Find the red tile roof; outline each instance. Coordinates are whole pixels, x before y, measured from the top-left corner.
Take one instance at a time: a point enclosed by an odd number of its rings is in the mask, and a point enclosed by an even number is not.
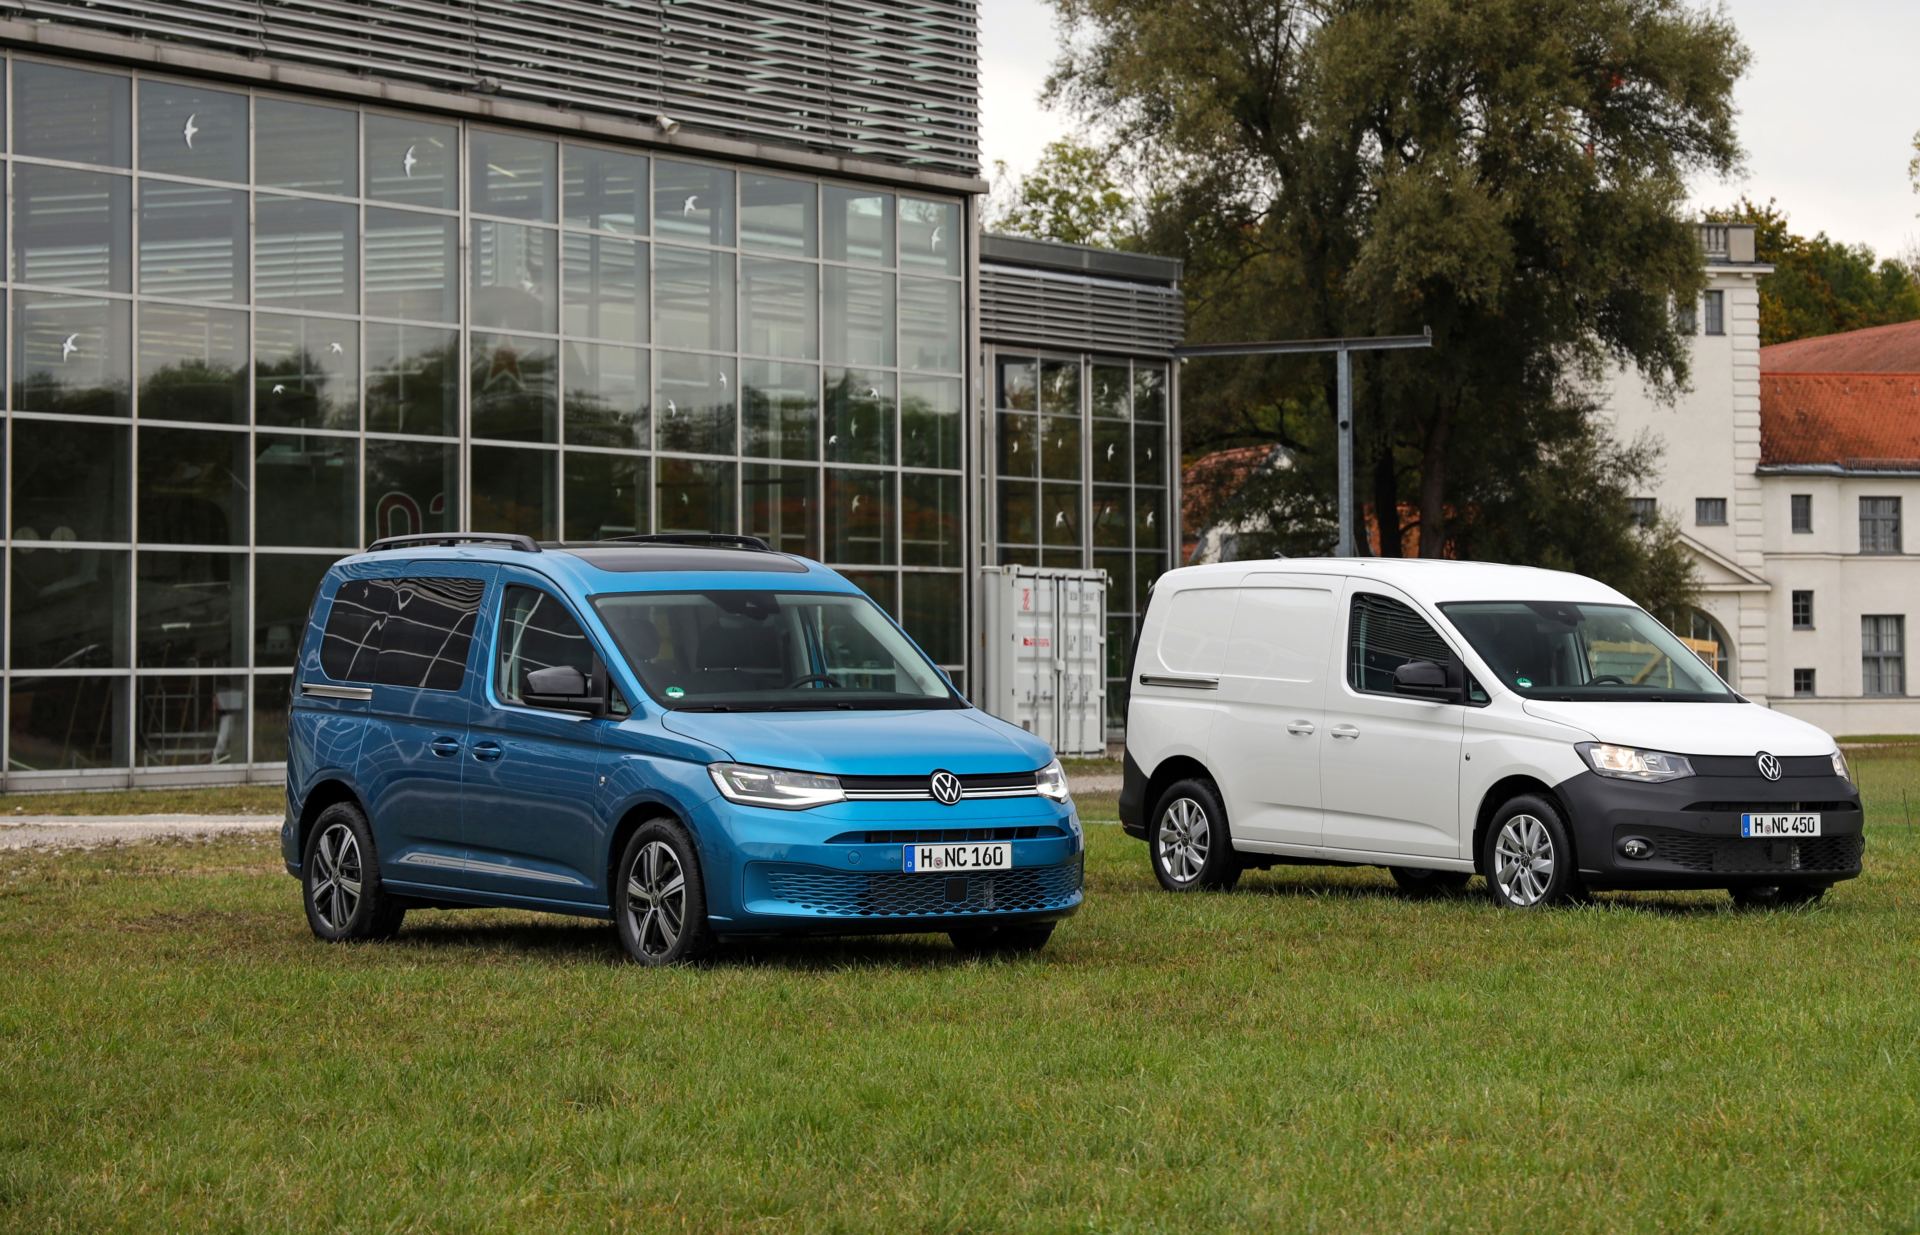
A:
[[[1874,373],[1920,373],[1920,320],[1803,339],[1760,348],[1761,372]]]
[[[1862,471],[1920,469],[1920,373],[1770,372],[1764,369],[1761,376],[1762,466],[1827,465]]]

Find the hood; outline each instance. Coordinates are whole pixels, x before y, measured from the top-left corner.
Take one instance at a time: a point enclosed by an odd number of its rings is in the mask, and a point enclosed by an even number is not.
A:
[[[668,730],[724,750],[736,762],[835,775],[918,776],[942,769],[962,774],[1021,772],[1041,768],[1054,757],[1048,745],[1032,735],[969,707],[952,709],[734,713],[670,711],[661,720]]]
[[[1749,703],[1714,704],[1634,702],[1571,702],[1528,700],[1522,705],[1527,714],[1586,732],[1597,741],[1688,755],[1752,755],[1762,750],[1781,755],[1826,755],[1836,748],[1835,740],[1821,729],[1761,705]]]

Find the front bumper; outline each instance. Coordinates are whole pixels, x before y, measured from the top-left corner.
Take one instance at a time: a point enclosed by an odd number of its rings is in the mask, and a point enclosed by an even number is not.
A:
[[[1832,776],[1788,776],[1777,782],[1753,776],[1694,776],[1660,784],[1642,784],[1584,772],[1556,786],[1556,793],[1569,811],[1574,843],[1585,883],[1594,888],[1717,888],[1797,882],[1833,883],[1859,875],[1864,847],[1863,813],[1856,789],[1843,778]],[[1822,836],[1795,840],[1752,840],[1739,835],[1742,812],[1818,812],[1822,817]],[[1641,860],[1625,857],[1621,847],[1632,837],[1648,842],[1651,853]]]

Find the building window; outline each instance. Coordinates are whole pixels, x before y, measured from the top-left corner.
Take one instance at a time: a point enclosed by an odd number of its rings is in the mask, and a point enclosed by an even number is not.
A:
[[[1683,336],[1692,336],[1698,333],[1698,326],[1696,304],[1690,300],[1685,302],[1676,302],[1674,310],[1674,322],[1676,331]]]
[[[1657,500],[1650,497],[1634,497],[1629,499],[1629,511],[1632,522],[1639,527],[1651,527],[1657,519]]]
[[[1724,291],[1707,291],[1703,297],[1704,313],[1704,334],[1711,336],[1725,335]]]
[[[1798,697],[1812,697],[1817,694],[1815,672],[1814,668],[1795,668],[1793,672],[1793,696]]]
[[[1864,554],[1899,554],[1902,550],[1901,517],[1901,499],[1897,497],[1861,497],[1860,502],[1860,552]]]
[[[1812,630],[1814,625],[1813,606],[1813,592],[1809,590],[1796,590],[1791,593],[1791,614],[1793,630]]]
[[[1724,681],[1731,682],[1733,669],[1731,640],[1721,625],[1704,611],[1694,608],[1685,612],[1678,623],[1671,624],[1671,628],[1685,640],[1690,648]]]
[[[1727,498],[1696,498],[1696,524],[1700,526],[1725,526],[1727,522]]]
[[[1904,696],[1904,615],[1869,615],[1862,618],[1863,678],[1863,694],[1870,696]]]
[[[1790,498],[1791,522],[1791,532],[1795,534],[1809,534],[1813,531],[1812,520],[1812,499],[1810,494],[1792,494]]]

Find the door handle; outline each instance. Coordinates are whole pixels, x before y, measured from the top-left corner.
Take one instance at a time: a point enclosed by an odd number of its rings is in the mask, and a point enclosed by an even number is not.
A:
[[[1304,736],[1314,734],[1315,726],[1310,722],[1302,720],[1297,720],[1287,725],[1287,731],[1291,734]]]
[[[429,744],[429,749],[436,755],[442,757],[451,757],[457,754],[460,748],[460,743],[458,739],[444,736],[433,739]]]
[[[1360,735],[1359,727],[1349,724],[1337,724],[1331,728],[1330,735],[1336,739],[1340,738],[1357,739]]]
[[[503,748],[496,743],[489,741],[476,744],[473,749],[473,756],[477,761],[492,762],[500,760],[504,753]]]

